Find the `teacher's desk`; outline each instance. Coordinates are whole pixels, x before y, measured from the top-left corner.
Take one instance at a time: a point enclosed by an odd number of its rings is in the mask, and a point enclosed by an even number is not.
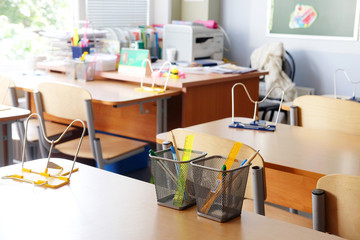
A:
[[[243,74],[220,74],[216,73],[200,74],[187,73],[186,78],[177,80],[169,79],[167,87],[171,89],[180,91],[179,95],[173,96],[167,101],[167,125],[165,122],[166,129],[171,129],[179,127],[184,127],[215,120],[231,116],[231,89],[234,84],[240,82],[244,83],[253,99],[258,99],[259,85],[259,77],[268,73],[255,71]],[[145,114],[140,114],[138,107],[132,106],[128,106],[126,109],[129,114],[125,117],[125,108],[123,115],[119,112],[123,110],[109,111],[112,109],[106,106],[101,110],[101,114],[106,117],[106,124],[95,123],[96,129],[111,132],[155,142],[156,131],[153,127],[153,123],[156,118],[155,103],[144,105]],[[95,78],[100,82],[131,82],[140,86],[141,78],[129,74],[114,71],[110,72],[97,72]],[[235,103],[238,107],[235,111],[235,115],[244,117],[252,117],[253,113],[253,105],[248,99],[243,89],[239,88],[235,90]],[[49,71],[64,71],[64,67],[52,67],[51,62],[47,64],[38,65]],[[155,82],[159,86],[165,85],[165,78],[160,78]],[[117,121],[121,121],[126,127],[119,129],[116,125]],[[145,77],[144,82],[148,84],[152,83],[151,77]],[[99,110],[95,108],[95,117]],[[106,95],[106,89],[102,92]]]

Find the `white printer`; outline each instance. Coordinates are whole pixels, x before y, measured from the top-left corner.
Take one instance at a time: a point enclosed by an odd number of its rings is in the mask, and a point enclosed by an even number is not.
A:
[[[172,24],[168,24],[164,26],[163,45],[163,59],[167,59],[166,53],[166,49],[171,48],[176,48],[176,60],[179,61],[193,62],[193,61],[201,59],[207,59],[222,60],[223,56],[224,35],[220,29],[211,29],[207,28],[202,25],[188,25]]]

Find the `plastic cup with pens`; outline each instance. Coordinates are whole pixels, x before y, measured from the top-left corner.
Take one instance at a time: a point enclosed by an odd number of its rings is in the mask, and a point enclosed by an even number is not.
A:
[[[192,170],[189,162],[206,157],[206,153],[198,151],[192,150],[189,152],[181,148],[177,148],[178,156],[173,154],[171,148],[170,148],[156,152],[150,152],[149,156],[151,160],[151,167],[154,178],[155,187],[157,198],[157,204],[179,210],[185,209],[195,204],[195,197],[194,184]],[[190,154],[188,161],[181,161],[184,155],[185,154]]]
[[[73,59],[73,60],[69,62],[67,68],[66,73],[68,78],[83,81],[88,81],[93,80],[95,75],[96,61],[96,55],[95,58],[91,61],[89,61],[86,57],[88,52],[84,52],[80,58]]]

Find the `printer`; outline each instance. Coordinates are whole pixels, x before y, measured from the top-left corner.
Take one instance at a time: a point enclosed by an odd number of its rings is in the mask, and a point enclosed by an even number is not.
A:
[[[191,62],[202,59],[222,60],[223,56],[224,36],[220,29],[209,29],[204,26],[199,24],[192,25],[170,24],[164,25],[163,40],[163,59],[167,59],[166,53],[166,49],[172,48],[176,50],[176,61],[182,61]]]

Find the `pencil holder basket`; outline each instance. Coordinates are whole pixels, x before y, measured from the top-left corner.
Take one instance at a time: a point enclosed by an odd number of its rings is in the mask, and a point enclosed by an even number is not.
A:
[[[192,150],[191,153],[190,160],[186,161],[179,161],[173,160],[170,148],[154,153],[158,156],[149,155],[151,160],[151,168],[154,179],[157,201],[158,204],[164,206],[179,210],[182,210],[195,204],[195,194],[192,170],[190,162],[194,160],[204,158],[207,153]],[[181,159],[185,149],[178,148],[179,158]]]
[[[90,47],[84,47],[72,46],[72,57],[73,59],[78,58],[80,58],[83,54],[84,52],[88,52],[90,55]]]
[[[191,162],[194,184],[197,209],[198,215],[220,222],[225,222],[241,215],[242,206],[245,192],[250,164],[246,165],[240,167],[240,163],[236,161],[234,162],[229,170],[222,170],[223,164],[224,166],[227,158],[220,156],[213,156]]]

